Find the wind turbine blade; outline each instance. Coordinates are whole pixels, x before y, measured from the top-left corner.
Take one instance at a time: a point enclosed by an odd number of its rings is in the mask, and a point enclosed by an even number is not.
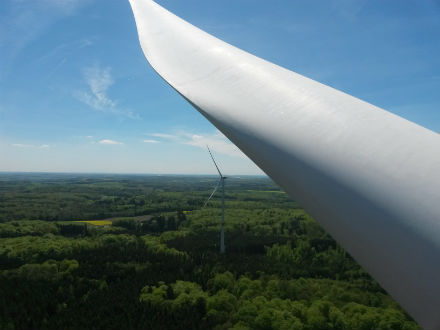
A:
[[[142,49],[150,64],[165,80],[235,144],[291,196],[301,204],[418,322],[426,330],[440,329],[440,261],[440,138],[438,134],[363,101],[254,56],[211,36],[169,12],[151,0],[130,0],[134,13]]]
[[[206,207],[206,206],[211,199],[214,195],[221,183],[222,179],[222,177],[218,182],[216,186],[209,197],[206,201],[203,207],[203,208]]]
[[[221,178],[223,178],[223,176],[217,165],[215,160],[210,150],[209,146],[207,146],[207,148],[216,168]]]

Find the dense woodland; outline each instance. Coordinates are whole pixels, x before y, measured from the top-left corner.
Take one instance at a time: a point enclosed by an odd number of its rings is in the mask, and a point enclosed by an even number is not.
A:
[[[216,182],[216,177],[43,174],[0,174],[0,329],[107,329],[257,329],[261,330],[280,329],[421,329],[387,294],[310,216],[266,177],[231,177],[226,182],[226,255],[219,254],[220,200],[218,195],[203,209],[203,204]],[[79,220],[111,219],[111,224],[98,226]]]

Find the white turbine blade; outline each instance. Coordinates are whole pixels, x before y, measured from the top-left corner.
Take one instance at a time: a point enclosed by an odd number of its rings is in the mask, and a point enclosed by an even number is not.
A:
[[[207,148],[216,168],[221,178],[223,178],[223,176],[217,165],[215,160],[210,150],[209,146],[207,146]]]
[[[203,207],[203,208],[206,207],[206,206],[215,193],[218,189],[219,185],[220,186],[222,179],[222,177],[218,182],[216,186],[209,197],[206,201]]]
[[[247,53],[204,32],[174,15],[150,0],[130,0],[144,54],[154,69],[177,91],[221,131],[291,196],[301,204],[426,330],[440,329],[440,138],[438,134],[365,102]]]

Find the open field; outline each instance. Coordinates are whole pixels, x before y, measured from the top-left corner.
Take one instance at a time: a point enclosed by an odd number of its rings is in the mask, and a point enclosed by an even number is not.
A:
[[[83,223],[87,223],[96,226],[100,226],[111,225],[112,223],[112,221],[110,220],[83,220],[81,221],[75,221],[73,222]]]

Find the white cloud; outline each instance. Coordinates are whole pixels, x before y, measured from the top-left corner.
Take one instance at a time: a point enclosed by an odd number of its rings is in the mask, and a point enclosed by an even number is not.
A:
[[[110,145],[122,145],[123,143],[121,142],[108,139],[103,139],[98,142],[99,144]]]
[[[156,143],[159,143],[159,141],[157,140],[150,139],[146,139],[142,141],[145,143],[154,143],[152,144]]]
[[[29,148],[34,146],[30,145],[24,144],[14,143],[16,144],[12,144],[12,146],[20,148]]]
[[[14,143],[10,145],[14,146],[12,147],[23,148],[27,148],[42,149],[46,149],[50,148],[50,145],[46,144],[38,145],[24,144],[18,143]]]
[[[138,115],[129,110],[124,110],[119,108],[116,101],[112,100],[108,95],[109,88],[114,84],[114,80],[111,74],[111,68],[109,67],[103,69],[98,66],[86,68],[83,71],[84,78],[90,90],[87,91],[78,91],[74,94],[79,100],[96,110],[126,116],[133,119],[139,119]]]
[[[151,133],[153,134],[149,134],[147,135],[153,136],[158,138],[169,139],[174,139],[178,137],[176,136],[171,134],[159,133]]]
[[[245,158],[247,157],[218,130],[214,133],[201,133],[179,132],[175,134],[161,133],[153,133],[148,135],[160,138],[169,142],[188,145],[205,149],[208,145],[211,150],[223,154],[235,157]]]

